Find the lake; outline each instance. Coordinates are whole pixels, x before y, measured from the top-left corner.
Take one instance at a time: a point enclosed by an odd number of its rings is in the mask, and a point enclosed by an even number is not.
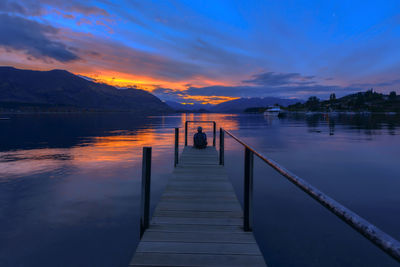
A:
[[[153,146],[151,206],[153,210],[163,190],[173,166],[173,153],[174,127],[182,127],[186,120],[213,120],[261,152],[312,184],[395,238],[400,240],[400,116],[373,115],[367,116],[355,115],[291,114],[282,118],[265,117],[261,115],[215,114],[179,114],[172,116],[145,117],[122,113],[118,114],[10,114],[10,120],[0,120],[0,266],[127,266],[139,241],[139,223],[142,146]],[[261,161],[255,157],[254,233],[269,266],[399,266],[391,258]],[[242,202],[243,164],[243,147],[225,135],[225,163],[238,196]],[[211,127],[203,125],[208,137],[212,138]],[[183,145],[183,133],[181,129],[180,149]],[[194,134],[196,124],[188,129]]]

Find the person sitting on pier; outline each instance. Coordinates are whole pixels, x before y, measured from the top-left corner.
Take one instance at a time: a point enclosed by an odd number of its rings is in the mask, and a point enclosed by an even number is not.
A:
[[[195,134],[193,138],[194,142],[194,147],[198,149],[203,149],[207,147],[207,138],[206,134],[202,132],[202,127],[199,126],[197,129],[198,132]]]

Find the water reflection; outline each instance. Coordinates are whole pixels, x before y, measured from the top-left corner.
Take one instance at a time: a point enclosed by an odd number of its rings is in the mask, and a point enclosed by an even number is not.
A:
[[[322,114],[289,114],[283,118],[270,118],[262,116],[250,116],[246,118],[248,127],[243,127],[244,123],[240,123],[240,129],[234,133],[262,153],[271,158],[368,220],[397,239],[400,239],[400,197],[398,193],[400,186],[398,163],[400,152],[397,148],[400,144],[399,133],[400,121],[398,117],[375,115],[368,116],[352,115],[327,116]],[[260,161],[255,160],[255,234],[263,252],[267,257],[267,263],[272,266],[398,266],[394,261],[316,203],[301,191]],[[243,159],[243,148],[231,142],[224,147],[232,147],[225,155],[225,163],[234,182],[237,194],[241,196],[243,179],[242,173]]]
[[[398,194],[399,183],[398,158],[400,118],[395,116],[323,115],[290,114],[282,118],[269,118],[262,115],[216,114],[188,114],[144,118],[128,114],[86,114],[51,115],[14,115],[6,122],[0,124],[0,207],[0,266],[48,266],[56,261],[65,266],[126,266],[138,241],[138,222],[140,190],[141,152],[143,146],[153,146],[152,201],[153,208],[173,167],[173,128],[183,126],[186,120],[215,120],[218,125],[233,132],[248,143],[359,213],[393,235],[400,236],[398,232],[400,198]],[[256,169],[256,224],[268,226],[256,232],[263,251],[272,265],[293,265],[300,260],[313,264],[314,253],[318,251],[318,260],[314,266],[326,265],[329,255],[337,255],[347,264],[352,261],[347,254],[341,250],[341,241],[349,239],[347,230],[339,231],[335,224],[330,225],[330,236],[321,231],[320,222],[328,223],[333,220],[320,214],[318,208],[307,208],[307,196],[295,188],[288,187],[282,179],[264,169]],[[226,161],[239,196],[242,191],[243,148],[235,145],[231,138],[226,138]],[[198,124],[190,124],[188,137],[190,142]],[[203,125],[208,136],[212,139],[212,124]],[[313,221],[311,229],[309,220],[293,218],[293,214],[299,218],[304,214]],[[338,246],[326,245],[318,250],[318,242],[333,244]],[[184,137],[181,127],[180,144],[182,150]],[[365,262],[359,261],[358,265],[368,266]],[[41,245],[37,246],[37,240],[41,240]]]
[[[325,125],[329,126],[329,134],[333,136],[335,126],[338,125],[345,126],[342,128],[349,130],[358,130],[363,131],[364,134],[371,135],[380,134],[380,132],[374,130],[383,130],[387,129],[387,133],[391,135],[396,134],[396,129],[400,128],[400,114],[395,115],[375,114],[359,114],[321,113],[306,114],[304,113],[289,113],[282,118],[278,119],[282,122],[297,122],[301,123],[306,121],[309,128],[318,128],[320,125],[325,126]]]
[[[84,169],[101,167],[103,168],[112,167],[113,164],[128,164],[139,159],[141,155],[138,151],[139,148],[145,146],[154,146],[155,148],[153,156],[158,157],[162,150],[168,146],[172,137],[171,133],[165,132],[157,132],[153,129],[145,129],[133,132],[121,131],[113,131],[109,133],[118,135],[90,137],[84,139],[82,143],[70,148],[50,148],[19,150],[14,151],[0,152],[0,178],[9,178],[13,176],[20,176],[36,174],[43,172],[50,172],[67,167],[72,168],[80,168]]]
[[[0,178],[8,178],[36,174],[44,172],[53,172],[59,169],[72,168],[88,169],[91,168],[106,168],[110,167],[114,164],[126,166],[141,159],[140,149],[144,146],[153,146],[153,157],[157,158],[167,149],[171,149],[173,142],[173,134],[172,127],[168,131],[151,128],[155,126],[147,120],[144,125],[140,125],[138,129],[132,130],[118,129],[106,131],[101,131],[101,136],[80,136],[75,133],[66,139],[73,140],[74,145],[66,148],[59,147],[53,148],[49,148],[46,146],[57,146],[52,141],[35,143],[34,147],[43,146],[43,148],[11,150],[0,152]],[[218,125],[230,130],[234,129],[238,129],[237,115],[209,114],[185,114],[182,116],[177,116],[176,121],[171,126],[182,126],[186,120],[214,120],[218,121]],[[213,130],[212,124],[203,124],[204,130],[212,139]],[[157,127],[165,128],[165,117],[153,117],[157,122]],[[194,124],[189,124],[188,130],[189,134],[194,133],[199,123]],[[183,130],[181,130],[181,142],[183,142]],[[7,141],[12,137],[13,136],[7,136]],[[43,131],[49,130],[47,126]],[[8,145],[13,146],[12,141]],[[47,134],[58,134],[57,133],[45,133]],[[27,136],[28,140],[33,137]],[[108,118],[104,120],[109,123]],[[46,120],[42,116],[41,120]],[[68,127],[69,121],[65,127]],[[50,117],[50,121],[54,118]]]
[[[15,176],[21,176],[35,174],[43,172],[51,172],[66,166],[69,164],[65,161],[69,161],[73,159],[68,149],[33,149],[31,150],[24,150],[4,152],[0,152],[0,178],[11,178]]]
[[[0,145],[0,233],[0,266],[50,266],[57,262],[59,266],[126,266],[133,252],[137,234],[139,207],[141,152],[142,146],[153,146],[153,164],[154,162],[152,193],[159,195],[172,168],[172,148],[173,133],[172,128],[180,125],[181,117],[159,118],[146,118],[136,117],[130,114],[82,114],[50,115],[13,115],[7,124],[1,124],[0,137],[2,141]],[[40,246],[36,245],[40,239]]]

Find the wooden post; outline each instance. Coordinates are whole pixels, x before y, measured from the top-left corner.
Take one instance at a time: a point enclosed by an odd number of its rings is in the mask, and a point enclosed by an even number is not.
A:
[[[216,144],[216,123],[214,120],[213,125],[213,145],[215,148]]]
[[[187,146],[188,142],[187,138],[188,134],[188,123],[186,120],[185,125],[185,146]]]
[[[245,150],[245,155],[244,178],[244,231],[252,231],[252,223],[253,217],[252,219],[253,213],[252,209],[253,195],[253,174],[254,158],[254,154],[250,149],[246,147]]]
[[[179,128],[175,128],[175,150],[174,163],[174,167],[176,167],[178,163],[179,151]]]
[[[142,177],[141,200],[141,207],[140,230],[140,238],[142,237],[145,231],[149,226],[150,203],[150,194],[151,172],[151,167],[152,147],[143,147],[142,170]]]
[[[220,128],[220,141],[219,158],[219,163],[220,165],[224,165],[224,132],[223,128]]]

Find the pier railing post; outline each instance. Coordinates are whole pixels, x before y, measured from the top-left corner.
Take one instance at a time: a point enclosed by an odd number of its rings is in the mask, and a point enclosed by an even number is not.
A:
[[[174,167],[176,167],[178,163],[179,151],[179,128],[175,128],[175,146],[174,163]]]
[[[214,120],[213,125],[213,146],[216,147],[216,123]]]
[[[245,155],[244,178],[244,231],[252,231],[252,225],[253,217],[252,219],[253,213],[252,209],[253,195],[253,174],[254,158],[254,154],[250,149],[246,147],[245,150]]]
[[[187,135],[188,137],[188,123],[186,120],[185,125],[185,146],[189,145],[188,144]]]
[[[141,207],[140,230],[140,238],[142,237],[145,231],[149,226],[150,203],[150,194],[151,172],[151,167],[152,147],[143,147],[142,170],[142,177],[141,200]]]
[[[219,163],[220,165],[224,165],[224,132],[223,128],[220,128],[220,140],[219,157]]]

